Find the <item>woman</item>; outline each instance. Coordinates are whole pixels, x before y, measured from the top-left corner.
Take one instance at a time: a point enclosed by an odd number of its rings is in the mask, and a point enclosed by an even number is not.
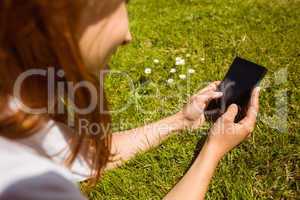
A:
[[[100,178],[103,171],[120,165],[137,154],[155,146],[174,133],[184,129],[201,127],[205,120],[203,111],[210,100],[222,97],[222,93],[215,91],[219,82],[214,82],[195,94],[181,111],[169,117],[142,127],[117,133],[110,133],[110,129],[102,128],[110,126],[110,118],[105,109],[99,109],[106,101],[103,94],[102,78],[99,73],[107,64],[111,55],[120,46],[129,43],[132,39],[129,31],[126,1],[122,0],[1,0],[0,5],[0,66],[0,157],[1,161],[0,199],[84,199],[70,182],[89,179],[93,183]],[[252,94],[251,101],[245,118],[238,123],[233,123],[238,110],[236,105],[231,105],[225,113],[214,124],[200,153],[191,168],[178,184],[166,195],[165,199],[204,199],[210,181],[220,159],[249,135],[254,129],[257,115],[259,91],[257,87]],[[89,92],[88,87],[67,87],[71,84],[79,84],[83,81],[97,88],[96,96],[99,100],[90,112],[79,112],[90,106],[95,94]],[[82,120],[91,123],[101,124],[101,129],[96,135],[89,129],[82,129],[81,124]],[[49,79],[50,75],[54,78],[54,82],[61,85],[60,89],[51,86]],[[47,108],[46,112],[36,112],[39,108]]]

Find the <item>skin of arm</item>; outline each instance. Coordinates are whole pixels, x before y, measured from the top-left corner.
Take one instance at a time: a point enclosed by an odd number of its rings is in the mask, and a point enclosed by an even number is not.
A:
[[[166,196],[163,200],[200,200],[204,199],[211,179],[218,164],[218,163],[224,155],[248,137],[255,127],[256,119],[259,107],[259,88],[255,88],[253,92],[246,116],[246,117],[237,123],[233,123],[238,111],[237,105],[232,104],[224,115],[219,118],[210,131],[209,135],[200,153],[191,167],[184,177],[177,184]]]
[[[185,175],[171,191],[165,196],[164,200],[195,200],[204,199],[210,182],[214,174],[214,172],[219,162],[224,155],[248,137],[255,127],[257,114],[259,107],[259,88],[254,88],[246,115],[244,119],[237,123],[233,122],[238,112],[238,105],[232,104],[223,115],[219,118],[211,129],[208,137],[200,153],[191,167]],[[125,161],[135,156],[137,153],[145,151],[152,147],[157,146],[162,141],[171,135],[176,131],[186,128],[196,128],[202,125],[204,121],[203,111],[211,99],[222,97],[222,94],[216,93],[216,88],[219,82],[214,82],[192,97],[188,103],[181,112],[157,122],[139,128],[118,133],[113,134],[113,144],[112,153],[115,153],[116,160],[109,163],[107,169],[116,167],[120,165]]]
[[[209,146],[210,144],[206,141],[200,153],[189,170],[181,180],[177,184],[167,195],[163,200],[184,200],[188,199],[191,200],[195,200],[204,199],[204,196],[208,188],[210,181],[213,176],[215,169],[217,166],[221,156],[216,155],[214,151]]]
[[[111,153],[113,157],[111,162],[107,164],[107,169],[115,168],[121,165],[125,162],[132,158],[138,153],[144,152],[158,145],[167,138],[184,128],[184,118],[181,112],[156,122],[137,128],[125,131],[113,133],[112,140],[112,148]],[[177,123],[180,121],[181,123]]]
[[[125,162],[132,158],[138,153],[144,152],[150,149],[159,145],[163,141],[167,138],[181,130],[188,128],[193,129],[199,128],[203,124],[205,120],[203,112],[210,100],[222,97],[222,93],[216,91],[217,85],[221,82],[217,81],[210,84],[206,87],[191,97],[189,101],[183,109],[183,110],[173,115],[156,122],[135,129],[119,132],[113,133],[112,138],[112,147],[111,152],[112,156],[111,161],[107,164],[106,169],[109,169],[117,167],[121,165]]]

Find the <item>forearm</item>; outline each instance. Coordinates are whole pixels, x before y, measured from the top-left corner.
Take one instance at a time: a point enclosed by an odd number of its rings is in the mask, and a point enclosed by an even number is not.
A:
[[[187,173],[167,195],[163,200],[187,200],[185,199],[194,200],[200,200],[205,198],[205,194],[207,191],[210,182],[214,174],[215,168],[217,167],[220,157],[215,154],[209,146],[207,142],[206,142],[197,158]]]
[[[151,148],[156,146],[171,135],[177,131],[181,130],[185,128],[190,128],[194,129],[198,128],[202,125],[205,120],[205,117],[203,111],[210,100],[219,98],[222,96],[222,92],[217,92],[217,86],[220,82],[214,82],[201,90],[190,98],[188,102],[183,108],[180,112],[172,116],[151,124],[135,129],[118,133],[113,134],[112,139],[112,148],[111,152],[113,155],[112,162],[108,163],[107,168],[115,167],[121,164],[125,161],[131,158],[138,153],[143,152]]]
[[[133,157],[138,153],[144,152],[150,149],[159,145],[163,141],[170,136],[183,129],[187,124],[181,112],[163,119],[157,122],[152,123],[142,127],[125,131],[113,133],[112,140],[112,147],[111,152],[113,156],[113,161],[108,164],[107,168],[113,168],[122,164],[123,162],[128,160]]]

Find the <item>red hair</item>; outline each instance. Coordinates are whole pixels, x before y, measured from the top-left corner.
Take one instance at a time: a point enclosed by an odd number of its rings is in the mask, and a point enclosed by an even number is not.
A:
[[[26,137],[35,133],[37,129],[41,129],[50,118],[67,124],[68,114],[50,113],[36,115],[27,113],[20,110],[12,110],[9,106],[13,98],[12,93],[13,86],[18,76],[27,70],[32,69],[47,69],[50,65],[55,71],[62,70],[66,73],[64,77],[56,77],[56,81],[71,82],[75,84],[81,81],[90,81],[98,90],[103,90],[99,84],[99,80],[87,73],[79,51],[78,40],[74,34],[84,1],[66,0],[55,1],[51,0],[0,0],[0,27],[1,31],[0,36],[0,134],[1,136],[13,139]],[[99,178],[104,167],[110,157],[111,136],[102,130],[99,134],[93,135],[86,130],[77,135],[70,142],[71,151],[66,161],[69,166],[80,152],[85,152],[85,157],[93,170],[93,176]],[[26,80],[22,86],[22,103],[31,108],[38,108],[47,106],[47,97],[48,87],[46,78],[38,76],[32,76]],[[99,107],[100,103],[106,105],[105,96],[97,98],[105,102],[98,102],[97,108],[91,113],[83,115],[74,112],[75,125],[73,128],[79,133],[78,123],[80,119],[86,119],[91,123],[95,122],[104,125],[101,127],[106,127],[110,125],[110,116],[99,111]],[[74,105],[80,108],[86,108],[90,102],[91,96],[86,88],[79,88],[75,94]],[[55,92],[55,105],[57,106],[60,97]]]

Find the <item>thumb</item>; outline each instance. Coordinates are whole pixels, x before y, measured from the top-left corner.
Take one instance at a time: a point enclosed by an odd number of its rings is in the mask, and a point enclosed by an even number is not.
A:
[[[238,112],[238,106],[236,104],[232,104],[228,107],[227,111],[223,114],[223,118],[228,121],[233,122]]]

